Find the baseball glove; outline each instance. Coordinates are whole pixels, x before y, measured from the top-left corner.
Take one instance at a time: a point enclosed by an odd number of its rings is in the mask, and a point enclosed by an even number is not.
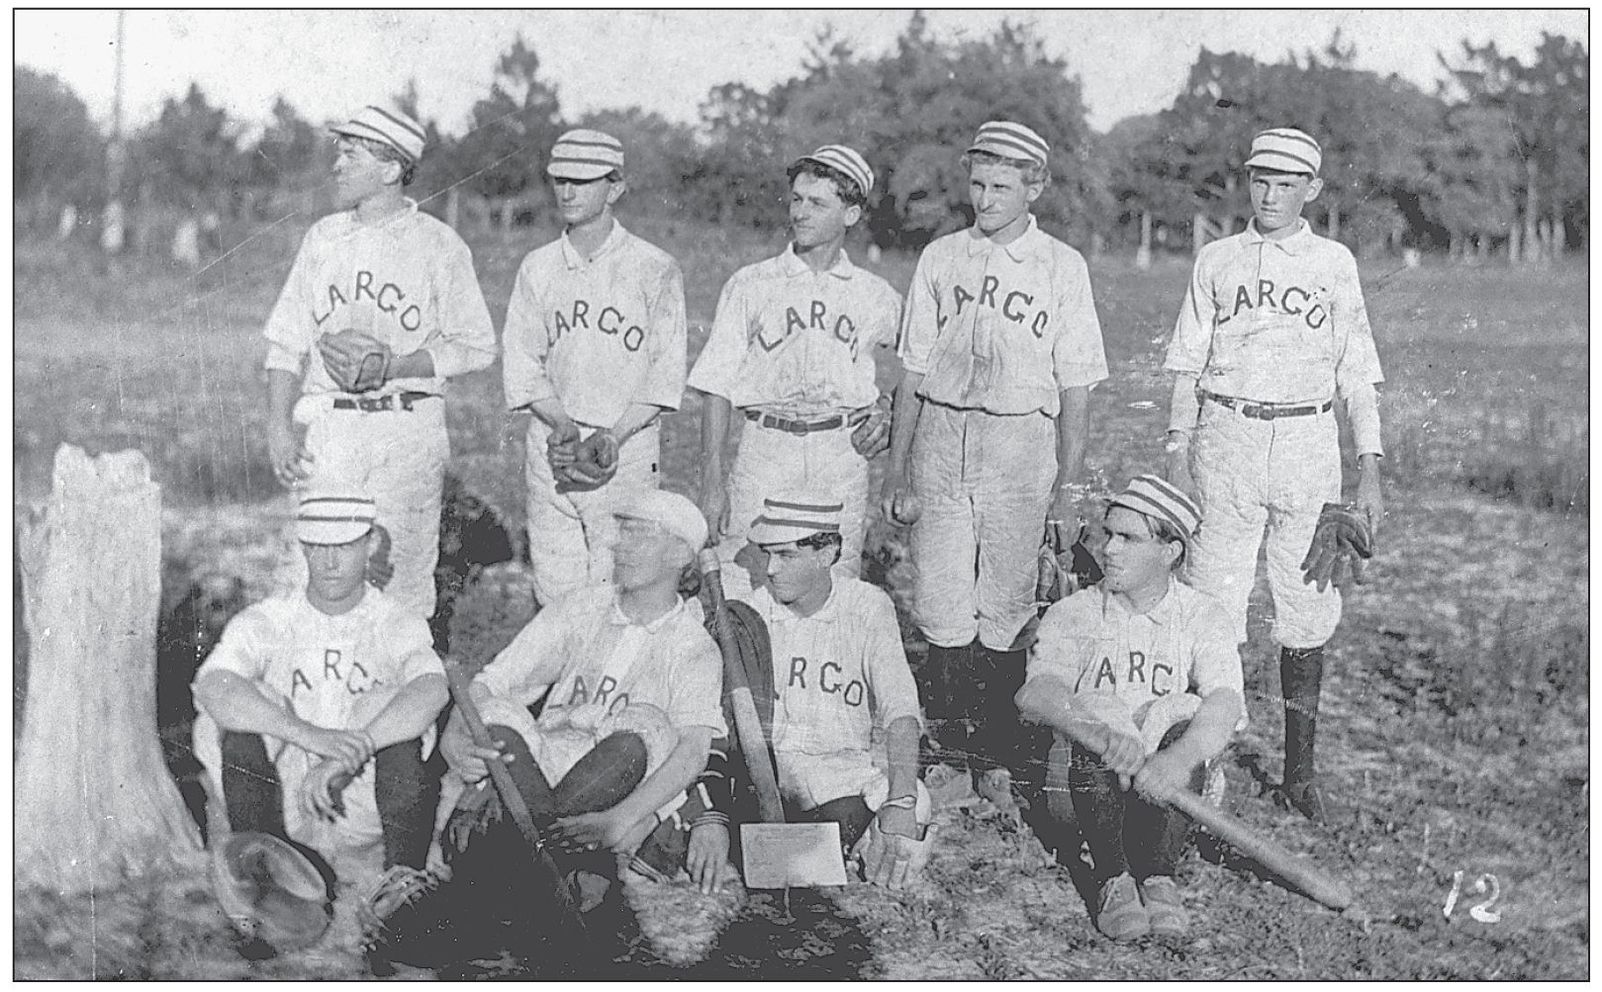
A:
[[[1102,570],[1085,543],[1088,526],[1082,527],[1070,545],[1061,523],[1048,521],[1042,544],[1037,557],[1037,579],[1036,602],[1050,604],[1099,582],[1102,577]]]
[[[1301,566],[1304,573],[1304,584],[1315,584],[1321,593],[1331,584],[1343,591],[1352,584],[1362,584],[1367,560],[1372,557],[1373,547],[1372,534],[1366,513],[1354,506],[1337,503],[1324,503],[1309,550]]]
[[[380,590],[384,590],[395,573],[391,558],[392,539],[387,529],[376,522],[372,528],[374,539],[366,568],[366,582]]]
[[[611,480],[616,473],[620,446],[615,436],[608,429],[594,431],[588,438],[574,445],[572,461],[557,472],[560,491],[598,489]]]
[[[392,353],[389,348],[372,337],[351,328],[334,334],[324,336],[318,340],[319,352],[330,375],[342,390],[353,393],[367,392],[380,387],[388,380]]]
[[[211,861],[212,889],[231,925],[247,940],[259,940],[275,953],[305,948],[320,938],[327,929],[333,914],[327,882],[310,860],[286,841],[264,833],[243,832],[231,835],[213,847]]]
[[[868,416],[853,431],[851,438],[854,450],[866,459],[870,459],[888,449],[890,441],[890,428],[891,422],[889,397],[881,395],[879,399],[870,409]]]

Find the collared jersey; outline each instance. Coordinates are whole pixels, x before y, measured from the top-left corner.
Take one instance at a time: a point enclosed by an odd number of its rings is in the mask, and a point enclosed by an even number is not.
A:
[[[1168,694],[1191,692],[1204,698],[1215,690],[1230,689],[1244,696],[1242,668],[1232,622],[1217,601],[1172,578],[1166,595],[1149,613],[1133,613],[1121,598],[1098,586],[1087,588],[1053,605],[1042,618],[1028,664],[1028,678],[1051,674],[1068,686],[1073,695],[1102,697],[1094,703],[1104,703],[1109,696],[1121,702],[1138,725],[1149,706]],[[1246,727],[1244,705],[1235,730]],[[1098,712],[1096,705],[1087,700],[1086,713]]]
[[[924,376],[918,395],[945,405],[1000,414],[1041,412],[1054,417],[1059,411],[1061,389],[1095,384],[1109,374],[1086,264],[1079,252],[1041,231],[1032,216],[1025,232],[1008,245],[997,245],[974,227],[938,238],[922,252],[908,293],[897,350],[906,371]]]
[[[303,390],[307,395],[340,392],[314,347],[320,336],[356,329],[384,343],[397,356],[427,350],[433,361],[435,376],[392,379],[378,394],[417,391],[440,394],[447,378],[488,367],[496,355],[494,331],[466,243],[445,223],[417,209],[416,202],[408,200],[406,209],[370,225],[358,220],[353,209],[323,217],[309,229],[264,329],[269,345],[265,368],[298,373],[305,364]]]
[[[817,754],[869,749],[874,726],[887,727],[902,716],[921,720],[916,687],[904,651],[892,601],[884,591],[868,583],[836,574],[829,600],[812,616],[802,617],[774,599],[764,585],[751,594],[749,601],[765,622],[772,647],[775,701],[772,728],[774,750]]]
[[[264,685],[287,700],[297,717],[322,728],[350,729],[351,712],[361,696],[378,687],[397,688],[425,674],[445,675],[426,622],[370,586],[354,609],[332,616],[314,607],[301,590],[292,596],[270,598],[246,608],[229,621],[218,644],[196,673],[196,683],[209,672],[223,670]]]
[[[674,411],[681,404],[687,360],[684,293],[680,266],[668,253],[635,236],[614,220],[612,231],[595,255],[585,258],[564,233],[560,238],[529,253],[518,270],[503,330],[503,384],[508,409],[555,397],[574,420],[593,426],[612,427],[631,403],[646,403]]]
[[[1323,402],[1336,393],[1347,396],[1357,386],[1381,383],[1383,378],[1354,259],[1346,246],[1313,233],[1304,220],[1296,232],[1278,241],[1260,235],[1254,219],[1244,232],[1206,244],[1197,255],[1190,285],[1165,356],[1164,369],[1198,375],[1200,388],[1221,395],[1274,403]]]
[[[614,714],[634,703],[646,703],[661,709],[676,728],[696,726],[712,728],[714,738],[728,734],[722,715],[722,662],[715,642],[681,601],[664,616],[644,625],[633,623],[619,608],[612,585],[584,587],[541,610],[475,679],[496,695],[528,707],[544,696],[541,725],[572,720],[574,707],[597,707]]]
[[[874,347],[893,342],[900,316],[900,297],[886,280],[853,264],[843,250],[827,272],[815,272],[790,245],[781,255],[740,268],[722,289],[709,337],[690,375],[689,384],[700,391],[725,397],[737,408],[752,408],[789,417],[819,417],[857,409],[876,402]]]

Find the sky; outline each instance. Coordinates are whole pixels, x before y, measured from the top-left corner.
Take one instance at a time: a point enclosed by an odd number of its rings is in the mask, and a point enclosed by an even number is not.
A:
[[[525,10],[197,11],[130,9],[125,24],[125,121],[133,128],[154,118],[166,97],[181,97],[192,80],[240,121],[263,123],[280,93],[311,121],[326,121],[401,91],[410,77],[418,81],[422,113],[456,136],[465,131],[472,102],[487,92],[496,58],[520,31],[541,58],[543,76],[556,84],[565,116],[602,108],[637,105],[676,121],[695,122],[699,103],[714,85],[738,80],[761,90],[797,74],[816,30],[829,23],[864,56],[888,51],[909,20],[910,10]],[[1238,51],[1266,61],[1324,46],[1338,27],[1356,48],[1359,68],[1401,75],[1429,89],[1440,75],[1437,51],[1455,52],[1463,39],[1497,42],[1504,52],[1528,58],[1545,30],[1589,41],[1586,10],[1154,10],[938,9],[929,12],[933,32],[944,40],[989,35],[1005,19],[1034,23],[1050,54],[1063,57],[1082,83],[1091,126],[1103,131],[1126,116],[1158,111],[1172,102],[1199,50]],[[117,18],[113,11],[15,10],[13,17],[14,62],[60,76],[105,124],[112,118]]]

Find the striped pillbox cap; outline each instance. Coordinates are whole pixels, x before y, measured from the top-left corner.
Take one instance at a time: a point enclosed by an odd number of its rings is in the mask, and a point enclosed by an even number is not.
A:
[[[793,542],[820,533],[840,533],[843,502],[811,494],[799,494],[784,497],[764,499],[762,515],[752,523],[749,533],[749,541],[759,545],[769,545]]]
[[[1291,173],[1309,174],[1316,177],[1321,169],[1321,148],[1318,142],[1304,132],[1293,128],[1276,128],[1262,131],[1253,139],[1250,155],[1245,164],[1249,168],[1262,168]]]
[[[1126,488],[1109,500],[1109,507],[1120,506],[1146,516],[1165,520],[1174,525],[1184,537],[1187,543],[1194,538],[1201,521],[1201,511],[1193,500],[1167,480],[1152,474],[1143,474],[1132,479]]]
[[[302,499],[297,513],[296,526],[297,537],[303,543],[315,545],[343,545],[359,539],[370,531],[376,519],[376,507],[373,500],[362,496],[344,495],[312,495]]]
[[[425,146],[425,130],[417,121],[405,114],[370,104],[356,112],[348,121],[330,127],[330,131],[336,134],[378,141],[395,149],[413,163],[419,161]]]
[[[832,168],[844,174],[855,182],[864,198],[871,192],[875,179],[874,173],[862,155],[847,146],[835,144],[822,146],[814,151],[799,158],[797,162],[810,161]]]
[[[553,147],[546,173],[552,177],[584,181],[599,179],[615,171],[621,174],[624,169],[624,149],[619,139],[600,131],[588,129],[575,129],[562,134]]]
[[[1005,121],[990,121],[981,125],[972,144],[967,150],[988,152],[1002,157],[1027,161],[1043,166],[1047,164],[1051,146],[1037,133],[1026,125]]]

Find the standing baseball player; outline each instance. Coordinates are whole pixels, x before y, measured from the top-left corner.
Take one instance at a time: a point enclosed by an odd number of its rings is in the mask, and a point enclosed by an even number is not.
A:
[[[615,218],[612,210],[626,192],[623,145],[605,132],[579,129],[564,133],[553,147],[547,168],[564,231],[559,239],[529,253],[519,269],[506,316],[503,338],[504,391],[508,410],[532,412],[526,431],[527,524],[535,594],[546,605],[578,587],[612,581],[612,549],[618,539],[611,511],[630,491],[658,487],[661,412],[678,408],[684,388],[686,361],[685,313],[681,269],[669,255],[629,232]]]
[[[860,568],[868,495],[868,459],[885,448],[889,420],[880,413],[875,361],[876,348],[891,343],[900,317],[900,299],[886,280],[853,264],[843,248],[847,232],[862,218],[875,176],[860,153],[843,145],[826,145],[789,165],[791,244],[780,255],[737,270],[722,290],[710,335],[688,379],[704,395],[701,504],[725,562],[734,562],[766,494],[813,486],[843,497],[841,570],[854,577]],[[738,421],[738,451],[725,479],[727,439]]]
[[[1099,885],[1096,925],[1109,938],[1128,941],[1147,933],[1183,937],[1189,918],[1173,875],[1190,839],[1189,820],[1162,803],[1174,790],[1202,790],[1205,762],[1218,755],[1246,722],[1241,664],[1229,617],[1215,600],[1179,582],[1175,576],[1193,541],[1201,511],[1182,491],[1157,476],[1142,475],[1110,500],[1103,525],[1106,536],[1103,583],[1055,603],[1043,617],[1017,704],[1024,717],[1049,726],[1056,734],[1047,781],[1068,785],[1046,791],[1047,816],[1059,823],[1076,823],[1090,845]]]
[[[267,323],[268,435],[273,471],[286,487],[311,482],[320,490],[369,493],[392,540],[393,579],[387,594],[425,619],[433,616],[444,469],[449,453],[443,394],[446,379],[489,366],[495,357],[494,333],[466,244],[444,223],[424,213],[401,191],[411,182],[424,146],[424,129],[410,117],[370,105],[333,129],[338,138],[334,171],[336,200],[343,209],[315,223],[307,234]]]
[[[1275,128],[1256,135],[1247,164],[1254,218],[1245,232],[1207,244],[1199,254],[1163,367],[1176,373],[1167,438],[1170,477],[1194,488],[1200,498],[1204,521],[1187,574],[1191,585],[1220,597],[1234,621],[1237,641],[1245,643],[1247,606],[1266,529],[1268,576],[1275,612],[1272,637],[1281,645],[1280,666],[1286,725],[1282,800],[1314,820],[1326,819],[1326,808],[1314,776],[1314,741],[1325,646],[1341,618],[1341,595],[1337,587],[1303,583],[1302,568],[1325,504],[1341,500],[1342,481],[1335,401],[1345,410],[1358,453],[1357,507],[1372,532],[1384,514],[1379,482],[1380,428],[1376,387],[1383,379],[1354,260],[1345,246],[1314,234],[1299,213],[1322,190],[1320,145],[1297,129]]]
[[[423,765],[433,745],[434,721],[449,700],[445,677],[423,618],[365,581],[376,504],[363,496],[315,495],[302,499],[295,524],[310,576],[303,590],[292,597],[271,598],[246,608],[229,622],[216,648],[200,667],[192,686],[198,712],[194,733],[196,755],[211,776],[214,794],[222,796],[232,831],[258,831],[305,843],[332,860],[336,847],[361,847],[382,840],[386,872],[367,898],[366,908],[380,918],[422,881],[441,784]]]
[[[1006,770],[1019,746],[1014,694],[1025,676],[1025,650],[1015,641],[1034,612],[1037,554],[1048,517],[1073,527],[1087,492],[1080,480],[1087,435],[1089,388],[1108,374],[1085,262],[1079,253],[1040,230],[1029,209],[1048,183],[1048,144],[1024,125],[996,120],[983,125],[964,157],[975,218],[973,227],[938,239],[923,252],[909,289],[898,349],[906,373],[895,393],[890,469],[884,488],[883,511],[894,522],[912,525],[913,618],[930,645],[924,698],[930,714],[949,722],[941,737],[947,747],[964,746],[950,726],[955,719],[979,716],[981,727],[971,746],[983,755],[975,768],[1002,766],[984,790],[995,797],[1005,792]]]

